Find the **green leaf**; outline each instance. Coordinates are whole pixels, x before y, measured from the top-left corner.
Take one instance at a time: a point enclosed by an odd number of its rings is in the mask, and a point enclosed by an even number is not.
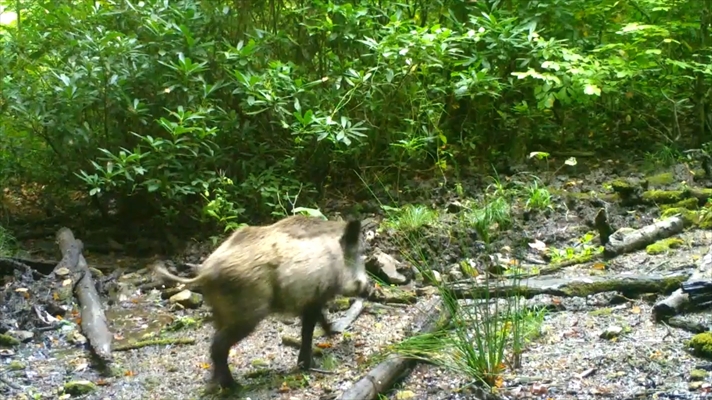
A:
[[[598,86],[591,84],[586,84],[584,88],[584,93],[588,95],[595,95],[600,96],[601,94],[601,90]]]

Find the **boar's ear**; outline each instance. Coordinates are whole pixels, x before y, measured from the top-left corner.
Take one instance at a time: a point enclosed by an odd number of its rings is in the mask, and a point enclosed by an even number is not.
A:
[[[361,230],[361,220],[350,220],[346,224],[341,240],[342,245],[346,248],[352,248],[358,246],[360,238]]]

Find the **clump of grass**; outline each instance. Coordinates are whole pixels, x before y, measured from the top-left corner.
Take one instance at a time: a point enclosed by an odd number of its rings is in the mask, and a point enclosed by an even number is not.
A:
[[[424,227],[434,225],[438,220],[438,212],[430,207],[419,205],[407,205],[401,208],[382,206],[385,211],[389,214],[387,219],[384,222],[385,226],[407,234],[415,232]]]
[[[542,210],[552,207],[552,198],[550,193],[546,187],[540,187],[536,180],[533,184],[526,188],[526,192],[528,197],[524,207],[528,210]]]
[[[511,225],[511,208],[507,200],[503,197],[497,196],[482,207],[473,209],[463,214],[462,223],[473,228],[485,243],[489,243],[491,238],[491,232],[501,229],[505,229]]]
[[[507,365],[516,369],[520,364],[521,355],[529,342],[538,336],[545,316],[545,309],[524,310],[521,304],[521,297],[514,296],[498,300],[488,299],[489,290],[478,293],[470,293],[471,297],[482,299],[462,305],[444,285],[440,285],[440,293],[450,316],[450,325],[435,332],[413,336],[389,349],[390,352],[395,352],[407,357],[424,361],[438,365],[489,387],[501,385],[501,376]]]

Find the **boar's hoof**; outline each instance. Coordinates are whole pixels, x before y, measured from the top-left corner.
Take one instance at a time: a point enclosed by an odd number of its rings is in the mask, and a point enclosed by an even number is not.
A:
[[[300,355],[300,356],[297,363],[299,368],[303,370],[308,370],[312,368],[313,364],[314,364],[313,359],[310,354],[308,357],[305,357]]]
[[[210,389],[221,389],[230,390],[237,389],[239,386],[230,373],[224,373],[220,374],[214,374],[212,379],[209,385]]]

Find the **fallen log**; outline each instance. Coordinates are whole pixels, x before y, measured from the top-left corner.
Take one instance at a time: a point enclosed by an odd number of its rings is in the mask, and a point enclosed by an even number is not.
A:
[[[108,362],[112,360],[111,349],[111,343],[113,336],[109,330],[99,295],[86,261],[81,252],[83,245],[81,241],[76,239],[70,229],[63,227],[57,233],[56,239],[60,249],[65,256],[53,273],[54,275],[61,266],[66,266],[72,273],[74,285],[73,292],[79,303],[81,319],[80,324],[82,332],[87,338],[93,352],[104,362]],[[62,263],[67,259],[72,261],[76,258],[77,262],[73,265]]]
[[[525,281],[509,279],[498,281],[493,285],[469,283],[455,283],[444,286],[450,291],[451,295],[459,299],[482,299],[500,297],[520,296],[528,298],[543,294],[566,297],[585,297],[593,294],[612,291],[618,291],[629,297],[642,293],[668,293],[677,288],[690,276],[687,272],[668,275],[626,275],[578,277],[568,278],[538,277],[532,278]],[[437,293],[437,288],[430,287],[418,289],[419,294]]]
[[[682,288],[676,290],[666,298],[656,303],[653,307],[653,315],[656,321],[660,321],[668,319],[672,316],[677,314],[691,305],[689,294]],[[685,282],[688,286],[695,281],[702,281],[712,279],[712,245],[710,245],[707,253],[700,261],[697,268],[691,272],[690,276]]]
[[[351,400],[355,399],[370,400],[375,399],[380,393],[384,392],[394,384],[416,361],[396,354],[392,354],[384,360],[348,389],[344,391],[338,399],[343,400]],[[414,322],[412,332],[412,334],[430,333],[438,329],[447,317],[448,312],[438,297],[427,302],[425,307],[427,311],[419,315]]]
[[[179,345],[190,345],[195,344],[195,338],[162,338],[160,339],[153,339],[129,343],[119,345],[114,348],[114,351],[125,351],[143,348],[143,347],[154,346]]]
[[[627,253],[639,250],[661,239],[670,237],[681,232],[685,226],[685,222],[683,218],[679,216],[673,216],[636,230],[620,229],[609,236],[609,241],[604,247],[604,254],[607,258],[611,258],[621,254]]]

